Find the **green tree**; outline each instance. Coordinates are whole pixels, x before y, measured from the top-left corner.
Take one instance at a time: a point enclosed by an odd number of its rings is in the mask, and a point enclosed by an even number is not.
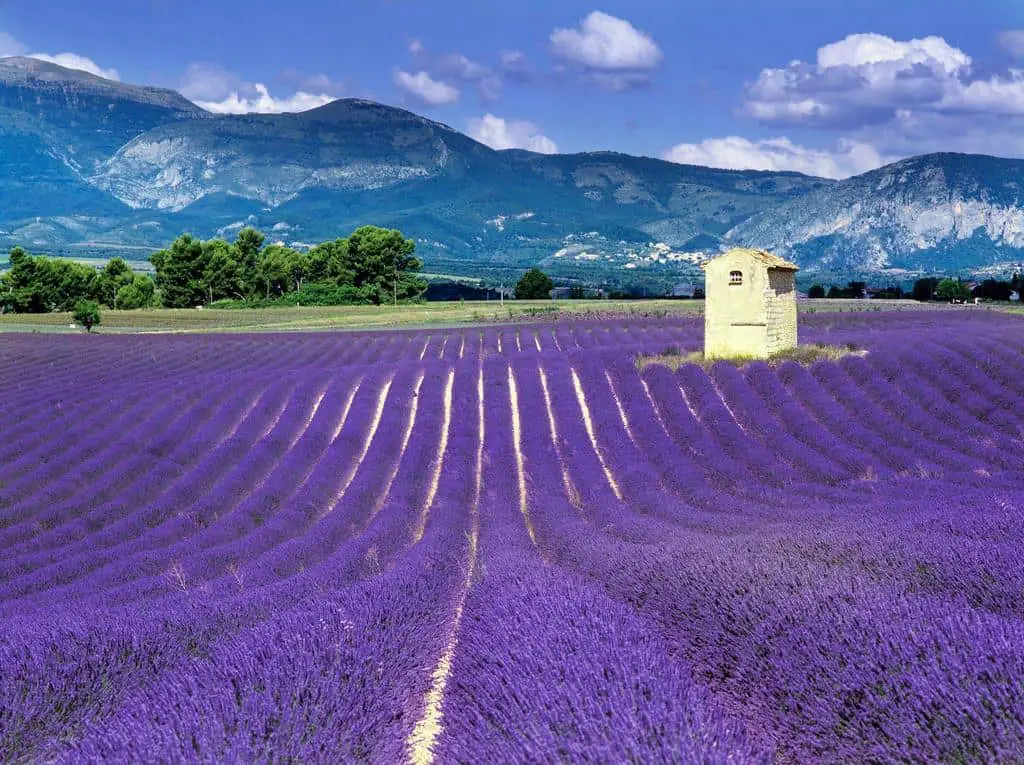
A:
[[[388,230],[373,226],[362,226],[348,237],[344,258],[344,269],[352,274],[352,284],[361,291],[368,292],[375,303],[394,302],[405,299],[418,298],[426,289],[427,283],[415,275],[422,267],[421,261],[414,256],[415,243],[396,230]]]
[[[898,285],[890,285],[875,294],[876,298],[891,299],[900,299],[904,297],[903,289]]]
[[[265,242],[265,235],[253,227],[246,227],[239,232],[234,243],[234,255],[238,265],[245,292],[250,296],[262,294],[257,269],[260,254]]]
[[[93,298],[97,290],[98,275],[95,269],[66,259],[31,256],[18,246],[9,253],[11,268],[0,277],[0,292],[2,296],[4,309],[17,312],[40,313],[54,311],[70,311],[79,300]]]
[[[568,297],[571,299],[586,299],[586,291],[584,287],[577,285],[570,287]]]
[[[242,299],[246,296],[247,288],[244,270],[236,256],[237,249],[222,239],[213,239],[202,243],[202,279],[206,295],[207,302],[223,299]]]
[[[125,310],[131,310],[152,307],[155,303],[155,285],[152,279],[148,275],[136,274],[131,284],[122,287],[117,291],[116,300],[118,308]]]
[[[970,291],[967,286],[958,280],[947,278],[939,282],[934,293],[939,299],[953,301],[966,301],[970,296]]]
[[[268,299],[301,289],[307,273],[307,256],[283,245],[274,244],[268,246],[261,252],[257,267],[258,280],[262,286],[264,296]]]
[[[850,281],[846,289],[846,296],[855,299],[861,299],[865,297],[866,287],[866,283],[862,281]]]
[[[915,281],[912,290],[912,298],[917,301],[926,302],[934,298],[939,279],[932,277],[925,277]]]
[[[115,257],[110,260],[100,273],[97,281],[95,297],[106,306],[117,309],[117,295],[119,290],[132,283],[134,275],[127,263],[121,257]]]
[[[43,295],[36,287],[36,266],[35,259],[19,246],[15,246],[9,253],[10,268],[0,276],[0,285],[3,291],[3,307],[5,311],[25,313],[42,313],[48,310]]]
[[[534,267],[527,271],[519,280],[515,288],[515,298],[529,300],[550,299],[550,293],[554,286],[552,280],[540,269]]]
[[[809,288],[808,293],[808,298],[814,299],[818,299],[825,298],[826,293],[824,287],[819,284],[814,284]]]
[[[101,323],[100,305],[95,301],[89,300],[82,300],[76,303],[72,316],[73,321],[85,327],[87,332],[91,332],[92,327]]]
[[[339,286],[355,283],[355,275],[348,264],[348,239],[337,239],[319,244],[310,250],[307,257],[307,277],[310,282],[319,283],[328,283]]]
[[[150,257],[156,271],[156,284],[161,290],[161,298],[164,306],[170,308],[187,308],[202,305],[209,295],[204,281],[205,267],[204,249],[201,241],[187,234],[183,234],[174,241],[169,249],[159,251]]]

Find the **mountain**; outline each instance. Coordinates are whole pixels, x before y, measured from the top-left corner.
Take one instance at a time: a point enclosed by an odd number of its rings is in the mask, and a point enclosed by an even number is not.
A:
[[[727,233],[726,239],[755,242],[802,263],[837,272],[893,268],[950,271],[1024,259],[1024,161],[948,153],[910,158],[779,203],[749,218]]]
[[[556,272],[609,280],[694,273],[698,261],[732,243],[769,247],[797,260],[805,269],[853,272],[898,268],[966,268],[1022,259],[1022,162],[964,155],[926,155],[840,182],[785,172],[717,170],[607,152],[547,156],[520,150],[494,151],[451,128],[407,111],[359,99],[343,99],[301,114],[227,116],[210,114],[173,91],[122,84],[32,59],[0,58],[0,248],[20,244],[36,251],[103,255],[136,248],[141,259],[185,229],[200,236],[231,235],[245,225],[258,225],[275,239],[299,246],[342,235],[364,222],[397,227],[415,238],[429,270],[452,272],[537,264]]]
[[[85,179],[133,137],[160,125],[179,120],[192,120],[206,113],[174,91],[126,85],[31,58],[0,58],[0,229],[16,229],[30,244],[48,244],[78,238],[125,216],[124,204]]]

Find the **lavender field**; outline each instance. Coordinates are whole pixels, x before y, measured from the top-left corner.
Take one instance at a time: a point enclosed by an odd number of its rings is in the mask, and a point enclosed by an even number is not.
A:
[[[406,332],[205,336],[0,336],[0,762],[25,762],[516,762],[1024,762],[1024,324],[1018,316],[968,311],[809,315],[801,318],[801,342],[852,343],[868,353],[809,365],[636,368],[635,354],[700,348],[700,319],[642,319]]]

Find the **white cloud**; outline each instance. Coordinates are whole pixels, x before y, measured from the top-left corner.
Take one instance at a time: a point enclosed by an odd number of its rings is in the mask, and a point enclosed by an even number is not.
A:
[[[6,35],[7,40],[0,36],[0,52],[3,56],[22,55],[42,61],[48,62],[66,68],[81,71],[109,80],[120,81],[120,73],[115,69],[101,67],[89,58],[73,53],[46,54],[42,53],[24,53],[23,49],[19,51],[16,45],[11,48],[12,52],[4,53],[5,45],[9,45],[13,39]]]
[[[440,74],[477,87],[481,97],[485,100],[494,100],[500,96],[502,83],[499,77],[488,67],[470,59],[462,54],[456,53],[441,57],[437,65],[437,69]]]
[[[423,71],[413,74],[397,69],[394,74],[394,83],[407,94],[427,105],[436,106],[451,104],[458,100],[461,92],[455,87],[445,82],[433,79],[427,72]]]
[[[500,55],[500,69],[504,77],[517,82],[524,83],[536,81],[539,77],[538,72],[525,53],[519,50],[501,50]]]
[[[699,144],[687,143],[677,144],[662,155],[667,160],[680,163],[739,170],[743,169],[799,172],[820,177],[843,178],[871,170],[896,160],[897,156],[884,156],[869,144],[841,139],[836,150],[815,149],[801,146],[784,137],[754,141],[738,136],[702,140]]]
[[[557,145],[549,138],[541,133],[539,128],[531,122],[520,120],[506,120],[489,113],[481,117],[470,120],[467,133],[470,137],[495,149],[505,149],[518,148],[546,154],[558,153]]]
[[[836,131],[849,145],[862,144],[873,146],[880,156],[901,156],[936,151],[952,151],[1017,155],[1024,153],[1024,67],[978,73],[970,55],[937,36],[901,41],[877,34],[856,34],[819,48],[814,63],[793,61],[783,67],[764,69],[745,90],[744,111],[762,123],[784,126],[816,127]],[[1024,50],[1024,35],[1006,31],[999,40],[1008,51]],[[845,160],[837,160],[836,173],[846,172]]]
[[[217,101],[194,101],[197,105],[211,112],[227,114],[246,114],[250,113],[267,114],[289,112],[293,113],[306,111],[328,104],[335,99],[327,94],[315,94],[298,91],[285,98],[277,98],[271,95],[267,87],[261,83],[253,83],[255,94],[251,96],[244,96],[232,91],[227,97]]]
[[[8,33],[4,32],[0,32],[0,58],[21,55],[27,51],[27,47]]]
[[[502,67],[508,69],[516,69],[528,64],[527,56],[523,51],[517,50],[502,50],[500,53],[500,59]]]
[[[1005,30],[999,34],[998,39],[999,44],[1008,52],[1013,56],[1017,58],[1024,58],[1024,29],[1016,29],[1012,30]]]
[[[972,57],[937,36],[901,41],[877,34],[854,34],[818,49],[815,65],[795,60],[783,68],[766,68],[747,88],[745,107],[748,113],[761,121],[788,124],[806,124],[849,129],[889,123],[901,112],[940,114],[969,112],[1008,116],[1024,115],[1024,75],[1017,68],[981,79],[972,73]]]
[[[14,56],[25,56],[67,68],[86,72],[102,78],[113,80],[120,80],[120,74],[116,69],[100,67],[90,58],[69,52],[55,54],[39,53],[29,53],[29,47],[18,40],[8,33],[0,31],[0,58]]]
[[[180,84],[179,91],[199,106],[212,112],[230,114],[300,112],[319,107],[334,100],[333,91],[338,87],[322,74],[304,78],[293,72],[287,74],[289,79],[299,79],[309,90],[299,89],[288,96],[279,98],[272,95],[265,84],[246,82],[229,70],[217,64],[205,63],[193,63],[188,66]]]
[[[476,62],[461,54],[452,54],[442,59],[442,64],[453,72],[462,79],[471,80],[475,80],[483,78],[491,74],[489,69],[483,65]]]
[[[550,34],[551,46],[556,56],[569,65],[581,68],[586,72],[603,76],[596,78],[598,82],[620,89],[647,80],[643,75],[657,68],[664,56],[656,42],[625,20],[596,10],[582,20],[578,29],[557,29]],[[628,80],[622,73],[633,73]]]
[[[179,93],[194,101],[217,101],[226,99],[233,93],[238,93],[245,88],[245,83],[236,75],[221,65],[209,63],[191,63],[187,67],[179,85]]]
[[[421,41],[417,39],[410,40],[410,42],[408,47],[409,51],[413,56],[417,56],[425,52],[425,48]]]
[[[933,36],[901,42],[880,34],[873,33],[850,34],[843,40],[826,45],[818,50],[817,63],[819,71],[842,66],[858,68],[864,68],[864,73],[869,75],[876,71],[884,77],[886,70],[871,70],[872,65],[893,64],[902,72],[919,64],[951,74],[971,65],[971,58],[958,49],[950,45],[941,37]]]

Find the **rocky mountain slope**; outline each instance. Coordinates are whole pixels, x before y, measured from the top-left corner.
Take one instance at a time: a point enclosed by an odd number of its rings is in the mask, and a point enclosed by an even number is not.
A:
[[[917,157],[840,183],[791,173],[717,170],[607,152],[548,156],[522,151],[495,151],[446,126],[400,109],[358,99],[341,100],[302,114],[212,116],[173,91],[121,84],[32,59],[0,58],[0,248],[19,243],[34,250],[98,254],[137,248],[141,258],[185,229],[201,236],[230,235],[245,225],[258,225],[280,241],[300,246],[340,235],[365,222],[398,227],[416,239],[428,266],[456,269],[474,264],[543,264],[552,270],[595,272],[692,271],[699,260],[733,242],[768,247],[797,260],[804,268],[854,273],[881,269],[971,268],[1024,259],[1024,162],[984,157],[937,155]]]
[[[956,270],[1021,259],[1024,246],[1024,161],[973,155],[935,154],[910,158],[777,204],[743,222],[728,233],[726,239],[757,242],[799,262],[833,270],[903,268],[918,270]]]

